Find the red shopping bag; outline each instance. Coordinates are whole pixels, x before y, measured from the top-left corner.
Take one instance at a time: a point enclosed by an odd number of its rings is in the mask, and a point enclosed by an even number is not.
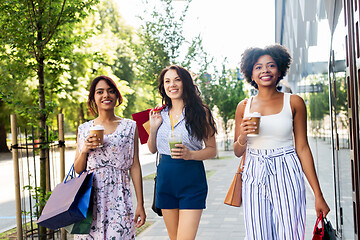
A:
[[[137,113],[132,114],[132,117],[134,121],[136,121],[137,126],[140,140],[141,144],[146,144],[149,136],[150,127],[149,118],[149,114],[152,109],[148,109]],[[155,111],[161,111],[165,106],[166,105],[159,107],[159,106],[154,108]]]
[[[312,240],[323,240],[324,238],[324,231],[323,218],[322,214],[317,218],[313,233],[313,236]],[[321,228],[319,228],[319,223],[321,223]]]

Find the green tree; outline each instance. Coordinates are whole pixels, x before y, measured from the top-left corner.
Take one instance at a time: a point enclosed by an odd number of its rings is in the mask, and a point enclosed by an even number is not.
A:
[[[62,57],[64,53],[69,53],[71,48],[71,41],[68,34],[72,33],[71,28],[74,24],[80,21],[87,16],[91,8],[97,1],[93,0],[84,1],[78,0],[67,1],[65,0],[51,0],[47,1],[37,0],[20,1],[18,0],[10,0],[0,2],[0,42],[2,55],[11,59],[20,59],[24,66],[33,70],[33,76],[37,81],[37,95],[34,96],[37,103],[37,109],[39,133],[39,139],[40,143],[45,142],[45,128],[48,115],[52,110],[54,106],[51,102],[51,96],[45,94],[47,90],[51,92],[52,88],[58,84],[59,75],[63,70],[62,65],[63,61]],[[46,159],[46,145],[40,149],[40,185],[44,195],[46,187],[46,169],[45,165]],[[40,234],[45,234],[45,229],[40,227]],[[25,79],[18,78],[17,81],[23,81],[29,79],[27,75]],[[46,76],[51,76],[55,78],[46,78]]]
[[[173,0],[159,0],[153,8],[149,7],[150,11],[146,11],[140,18],[143,23],[138,33],[139,39],[139,44],[134,45],[137,60],[136,65],[135,92],[137,93],[135,101],[140,109],[136,108],[132,110],[133,112],[154,106],[159,103],[159,100],[156,87],[159,74],[163,68],[171,64],[178,64],[190,70],[195,62],[199,60],[203,53],[202,42],[200,36],[190,40],[186,39],[183,34],[183,25],[191,0],[187,0],[182,3],[182,10],[178,4],[176,9],[175,9]],[[150,6],[149,1],[145,1],[146,6]]]
[[[208,104],[210,108],[216,108],[218,113],[222,120],[225,137],[225,150],[229,150],[230,142],[228,137],[230,132],[233,128],[233,125],[235,117],[235,113],[238,103],[246,97],[243,87],[243,79],[239,78],[236,70],[228,69],[226,67],[226,58],[222,65],[221,71],[219,71],[215,68],[213,76],[207,73],[202,74],[200,78],[200,85],[204,101]]]
[[[116,1],[112,0],[106,1],[102,1],[94,7],[94,12],[91,14],[79,24],[75,25],[74,30],[80,35],[88,36],[87,39],[76,45],[69,61],[68,70],[62,79],[62,88],[57,97],[58,101],[59,110],[65,114],[65,122],[67,127],[67,131],[75,132],[80,124],[94,117],[87,111],[87,101],[88,91],[91,81],[96,77],[100,75],[106,75],[111,77],[117,84],[124,99],[124,103],[116,110],[116,114],[126,117],[129,117],[126,112],[127,106],[133,102],[129,98],[133,90],[129,88],[134,78],[133,64],[135,63],[132,45],[134,30],[126,24],[117,9]]]

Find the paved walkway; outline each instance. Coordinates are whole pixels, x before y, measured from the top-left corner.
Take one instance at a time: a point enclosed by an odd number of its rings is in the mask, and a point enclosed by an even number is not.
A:
[[[243,208],[239,208],[233,207],[223,204],[224,198],[239,163],[239,159],[234,156],[232,151],[219,151],[219,159],[205,160],[205,167],[210,176],[208,180],[209,191],[207,201],[207,207],[204,211],[201,220],[196,240],[227,240],[244,239],[245,235],[244,231]],[[333,172],[333,167],[331,159],[331,147],[326,141],[310,139],[310,144],[315,160],[315,164],[324,196],[332,210],[328,215],[328,219],[335,225],[335,218]],[[340,158],[344,159],[340,166],[340,173],[342,197],[342,205],[346,207],[344,210],[344,235],[343,239],[353,239],[351,188],[351,180],[349,160],[349,149],[344,149],[341,153]],[[145,206],[147,214],[147,221],[154,223],[138,235],[137,240],[156,240],[169,239],[166,230],[162,217],[158,217],[151,209],[153,194],[153,179],[144,180],[144,190]],[[305,239],[311,239],[316,217],[314,206],[314,198],[311,190],[306,180],[307,192],[307,219]],[[155,155],[144,154],[141,161],[145,161],[142,167],[144,176],[155,171],[153,160]],[[69,240],[73,238],[70,235]]]
[[[233,207],[223,204],[225,195],[239,164],[239,159],[234,156],[232,151],[219,151],[220,159],[209,160],[205,161],[205,165],[206,171],[214,172],[208,179],[209,191],[207,201],[207,207],[204,211],[201,219],[196,239],[199,240],[227,240],[244,239],[245,235],[244,231],[243,208],[239,208]],[[319,175],[319,180],[325,197],[331,209],[334,209],[334,195],[333,180],[330,145],[323,141],[317,141],[311,140],[310,142],[313,152],[317,150],[321,154],[314,154],[314,157],[319,156],[319,159],[315,163],[317,168],[322,169]],[[153,180],[146,180],[144,183],[145,205],[148,221],[154,221],[154,223],[140,234],[137,238],[139,240],[156,240],[169,239],[163,219],[152,212],[151,208],[153,193]],[[307,218],[305,239],[311,239],[316,217],[314,205],[314,198],[308,183],[306,181],[307,191]],[[335,221],[335,210],[329,213],[328,218],[334,225]]]

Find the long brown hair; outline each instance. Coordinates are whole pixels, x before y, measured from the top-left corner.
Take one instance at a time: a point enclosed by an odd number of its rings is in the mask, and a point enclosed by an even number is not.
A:
[[[172,107],[172,103],[170,98],[166,95],[164,87],[164,76],[168,70],[172,69],[176,71],[181,80],[183,84],[183,99],[185,107],[185,112],[186,128],[191,136],[195,137],[199,140],[212,136],[217,132],[216,125],[211,112],[210,108],[205,104],[203,102],[200,96],[200,92],[198,88],[194,83],[189,71],[188,71],[182,67],[175,65],[171,65],[171,66],[164,68],[159,75],[158,90],[162,98],[162,102],[166,104],[170,108]]]

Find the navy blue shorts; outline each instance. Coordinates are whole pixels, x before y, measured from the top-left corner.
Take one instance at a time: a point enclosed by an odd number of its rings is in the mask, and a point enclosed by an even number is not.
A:
[[[174,159],[169,155],[161,154],[160,162],[157,168],[156,202],[156,207],[163,209],[206,209],[206,200],[208,189],[203,161],[176,159]]]

